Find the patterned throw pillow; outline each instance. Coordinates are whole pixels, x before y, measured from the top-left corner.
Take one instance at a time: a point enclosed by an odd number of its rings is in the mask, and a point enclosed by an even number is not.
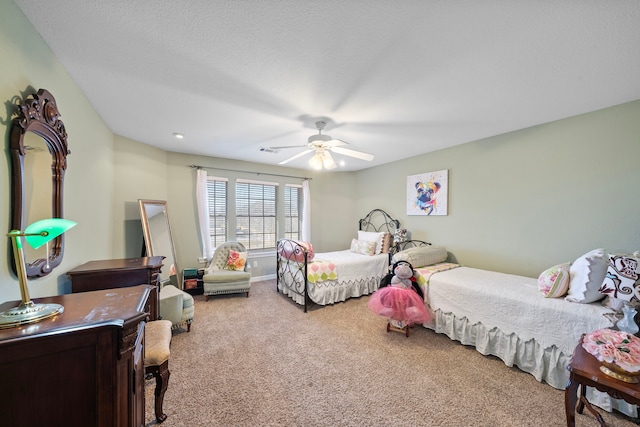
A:
[[[315,256],[315,252],[311,243],[310,242],[300,241],[296,241],[299,245],[303,247],[307,252],[307,261],[309,262],[313,261],[313,260]],[[302,258],[301,262],[304,260],[303,255]]]
[[[240,271],[244,270],[248,254],[247,252],[239,252],[234,250],[230,250],[229,253],[226,265],[223,268],[226,270],[236,270]]]
[[[376,244],[375,242],[352,239],[350,250],[355,253],[371,256],[375,254]]]
[[[640,298],[640,290],[637,288],[640,287],[640,268],[640,259],[630,255],[614,255],[610,254],[608,268],[600,290],[600,292],[614,298],[622,300],[638,302]]]
[[[393,238],[393,243],[395,244],[405,242],[407,241],[407,229],[403,228],[399,228],[395,230]]]
[[[358,231],[358,235],[357,240],[366,241],[370,241],[375,243],[375,254],[380,254],[382,251],[384,232],[376,232]]]
[[[550,298],[554,298],[563,297],[567,292],[569,288],[569,280],[570,276],[569,271],[570,267],[570,263],[565,263],[554,266],[542,272],[538,278],[538,287],[545,297]]]
[[[288,260],[295,261],[300,263],[304,262],[304,253],[306,250],[307,256],[307,261],[310,262],[314,260],[315,254],[312,244],[310,242],[300,241],[287,241],[278,244],[278,252],[280,256]]]

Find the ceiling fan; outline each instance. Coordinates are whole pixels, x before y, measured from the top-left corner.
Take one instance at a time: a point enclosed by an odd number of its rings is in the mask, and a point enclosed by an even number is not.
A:
[[[343,147],[349,143],[341,140],[335,139],[328,135],[322,134],[322,131],[325,127],[327,123],[319,119],[315,124],[319,134],[309,136],[307,145],[291,146],[269,147],[270,150],[276,150],[292,148],[301,148],[306,147],[307,149],[289,158],[278,163],[282,165],[315,151],[315,155],[309,160],[309,165],[315,169],[333,169],[337,166],[330,152],[333,152],[344,155],[367,161],[373,161],[374,155],[345,148]]]

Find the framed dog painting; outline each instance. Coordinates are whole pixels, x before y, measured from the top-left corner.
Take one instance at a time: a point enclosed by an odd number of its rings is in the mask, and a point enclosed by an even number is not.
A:
[[[428,215],[432,216],[441,215],[447,215],[448,209],[447,203],[448,199],[448,170],[442,170],[440,171],[430,172],[413,175],[407,177],[407,215]]]

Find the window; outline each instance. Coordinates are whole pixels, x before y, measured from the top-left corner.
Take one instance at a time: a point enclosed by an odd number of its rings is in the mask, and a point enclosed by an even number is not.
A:
[[[227,240],[227,179],[214,177],[209,176],[207,179],[207,192],[209,211],[209,233],[212,247],[216,247]]]
[[[285,211],[284,215],[285,221],[285,227],[284,236],[286,239],[297,240],[301,240],[301,215],[302,187],[300,186],[286,185],[284,190],[285,204]]]
[[[236,184],[236,239],[248,249],[259,249],[276,248],[276,204],[277,184],[238,180]]]

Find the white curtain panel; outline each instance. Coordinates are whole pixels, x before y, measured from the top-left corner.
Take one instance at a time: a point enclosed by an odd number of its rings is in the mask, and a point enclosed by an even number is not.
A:
[[[207,172],[201,169],[197,169],[196,192],[197,206],[200,234],[201,240],[202,254],[204,258],[209,259],[212,257],[212,248],[209,233],[209,210],[207,192]]]
[[[301,237],[303,241],[311,242],[311,214],[309,181],[310,180],[306,179],[302,183],[303,206],[302,211],[302,232]]]

